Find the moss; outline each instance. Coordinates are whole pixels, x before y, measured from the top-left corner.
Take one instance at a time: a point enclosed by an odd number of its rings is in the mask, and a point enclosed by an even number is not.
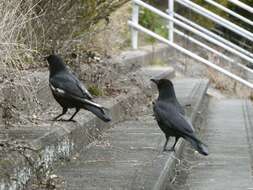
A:
[[[151,65],[158,66],[165,66],[166,65],[165,62],[160,59],[154,59],[151,63]]]
[[[252,101],[253,101],[253,93],[251,92],[248,98]]]
[[[96,85],[91,85],[88,87],[88,91],[94,96],[103,96],[104,95],[103,90],[100,89],[102,88],[100,88]]]
[[[11,163],[12,164],[10,160],[2,159],[0,161],[0,168],[6,168],[10,167]]]

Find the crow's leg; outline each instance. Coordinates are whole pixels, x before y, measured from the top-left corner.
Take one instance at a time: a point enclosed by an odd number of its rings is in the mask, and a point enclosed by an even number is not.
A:
[[[56,120],[67,112],[68,108],[63,108],[62,113],[57,116],[53,119],[55,121]]]
[[[175,151],[175,147],[179,138],[180,137],[175,137],[175,141],[174,144],[170,150],[173,151]]]
[[[74,114],[72,115],[70,119],[67,120],[70,121],[74,121],[74,122],[76,121],[72,119],[76,116],[75,115],[80,111],[80,108],[76,108],[76,110]]]
[[[169,140],[169,136],[166,135],[166,140],[163,148],[163,152],[164,151],[168,150],[166,148]]]

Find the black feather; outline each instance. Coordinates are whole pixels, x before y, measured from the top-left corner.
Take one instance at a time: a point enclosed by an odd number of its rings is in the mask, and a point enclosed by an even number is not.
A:
[[[192,125],[188,122],[184,116],[184,112],[182,112],[182,108],[178,101],[177,101],[173,85],[171,81],[166,79],[156,80],[151,80],[156,83],[159,91],[159,95],[157,100],[153,103],[153,107],[154,115],[160,128],[165,134],[166,138],[166,142],[164,146],[164,151],[166,148],[167,142],[170,136],[176,137],[176,141],[181,137],[185,139],[191,143],[194,149],[198,151],[199,153],[204,155],[208,155],[208,151],[206,145],[196,138]],[[174,150],[176,142],[172,148]]]
[[[63,110],[62,114],[58,115],[55,119],[57,119],[66,113],[69,108],[76,108],[76,113],[75,111],[74,115],[69,119],[72,120],[77,112],[81,109],[85,109],[93,113],[98,116],[102,120],[107,122],[111,120],[111,118],[104,111],[105,108],[94,102],[91,95],[85,87],[78,79],[77,77],[68,70],[63,61],[59,56],[55,55],[51,55],[46,58],[49,64],[49,71],[50,73],[49,78],[49,82],[50,88],[55,99],[58,103],[62,106]]]

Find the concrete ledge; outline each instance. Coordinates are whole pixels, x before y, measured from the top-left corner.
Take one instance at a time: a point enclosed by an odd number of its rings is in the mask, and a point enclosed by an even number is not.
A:
[[[157,181],[152,189],[153,190],[167,190],[168,182],[170,181],[167,179],[172,179],[175,175],[175,170],[177,162],[176,158],[180,158],[182,153],[182,152],[185,142],[183,139],[180,139],[176,147],[176,153],[175,153],[171,156],[167,160],[161,157],[162,158],[155,161],[157,162],[153,164],[153,171],[157,169],[156,168],[157,163],[161,164],[162,162],[164,167]],[[189,114],[189,110],[187,114],[187,115],[192,124],[193,123],[194,123],[201,105],[202,105],[203,101],[205,97],[209,82],[208,80],[203,80],[200,84],[196,86],[192,92],[191,97],[191,99],[196,98],[195,103],[196,104],[191,104],[192,111]],[[191,103],[188,99],[188,103]]]
[[[137,189],[141,189],[160,190],[165,190],[169,189],[168,185],[170,185],[169,182],[175,175],[175,168],[178,161],[177,159],[180,159],[181,155],[184,145],[185,141],[182,139],[180,139],[176,146],[176,153],[163,153],[157,156],[152,163],[144,167],[137,176],[139,176],[133,186]],[[186,111],[187,116],[192,123],[194,123],[196,116],[205,96],[208,87],[209,81],[207,80],[201,80],[193,88],[190,93],[185,93],[188,95],[182,97],[183,88],[179,91],[175,90],[182,105],[190,105]],[[186,89],[189,83],[188,78],[182,79],[179,83],[175,82],[175,87],[185,85]]]
[[[143,47],[142,47],[137,50],[132,50],[126,51],[122,53],[117,57],[112,59],[111,62],[114,63],[115,68],[117,68],[120,73],[124,73],[126,74],[127,72],[136,71],[138,67],[139,68],[145,65],[160,63],[167,63],[169,59],[169,52],[172,50],[168,46],[162,43],[158,43],[158,44],[152,46],[150,45]]]
[[[144,113],[137,118],[133,117],[126,121],[117,124],[112,128],[106,131],[102,138],[80,154],[76,159],[58,168],[57,174],[64,177],[66,182],[64,188],[71,190],[82,190],[84,186],[88,189],[125,189],[138,190],[143,189],[147,190],[160,189],[166,189],[166,186],[173,175],[176,162],[175,157],[180,157],[184,142],[180,141],[177,145],[176,155],[173,153],[161,153],[164,141],[164,136],[158,127],[150,112],[152,108],[145,106],[148,113]],[[196,79],[183,79],[174,81],[177,95],[181,103],[190,105],[186,111],[189,119],[194,120],[206,91],[208,84],[208,80]]]
[[[43,163],[45,168],[49,168],[52,164],[57,162],[60,159],[66,159],[71,155],[76,153],[100,136],[103,131],[109,128],[114,124],[137,114],[138,112],[139,105],[147,104],[149,98],[144,96],[143,89],[138,88],[137,86],[130,86],[130,90],[127,94],[123,93],[116,97],[96,100],[111,110],[113,122],[106,124],[101,121],[91,114],[84,111],[76,116],[77,123],[51,122],[47,120],[50,118],[48,114],[41,116],[42,120],[37,123],[38,127],[27,127],[21,126],[17,128],[5,129],[1,130],[0,135],[1,140],[14,139],[17,141],[24,141],[38,151],[39,156],[31,153],[31,157],[38,165]],[[0,190],[13,190],[20,189],[30,178],[34,176],[34,168],[31,168],[24,157],[15,153],[10,153],[9,157],[15,157],[14,162],[2,163],[0,165],[1,168],[8,168],[8,177],[7,178],[0,175],[1,180]],[[150,63],[151,62],[150,57],[150,47],[149,50],[142,53],[130,52],[127,53],[124,58],[124,68],[119,66],[118,71],[124,73],[123,71],[130,72],[135,70],[127,68],[128,62],[133,65],[140,64],[140,67]],[[38,94],[41,96],[48,96],[48,88],[46,85],[45,79],[47,74],[41,72],[39,76],[41,77],[41,86]],[[175,75],[173,70],[166,70],[160,73],[163,77],[167,76],[171,77]],[[155,55],[159,58],[160,51],[164,51],[164,47],[156,51]],[[41,99],[46,101],[45,97]],[[21,89],[18,87],[17,92]],[[15,178],[14,182],[11,178]],[[36,79],[34,82],[38,82]]]
[[[245,189],[250,189],[253,187],[252,178],[252,135],[250,130],[252,130],[252,116],[253,111],[252,102],[248,100],[232,98],[218,99],[210,97],[207,110],[200,126],[205,128],[203,135],[204,141],[209,146],[210,155],[206,157],[202,158],[198,156],[194,156],[191,151],[187,152],[184,156],[191,164],[188,166],[192,169],[187,178],[187,185],[183,184],[184,187],[195,190],[232,189],[238,190]]]
[[[111,110],[113,123],[108,124],[103,122],[93,115],[87,112],[80,113],[76,119],[79,123],[57,122],[45,123],[51,125],[50,127],[42,127],[34,129],[30,127],[23,129],[18,129],[2,130],[0,135],[2,139],[5,137],[15,139],[26,140],[33,149],[41,150],[37,153],[41,156],[33,155],[32,159],[37,159],[37,163],[44,163],[45,168],[49,168],[53,163],[59,159],[66,159],[70,156],[78,152],[101,135],[104,130],[108,129],[112,125],[129,117],[137,113],[139,109],[131,109],[131,107],[138,107],[134,105],[147,103],[147,99],[143,98],[143,94],[141,90],[133,87],[132,90],[128,95],[120,95],[113,99],[108,99],[104,104]],[[10,181],[7,179],[1,180],[1,190],[12,189],[18,189],[21,184],[25,184],[28,179],[33,175],[33,170],[31,167],[21,155],[13,154],[16,158],[15,163],[11,162],[6,163],[1,163],[1,167],[3,168],[7,167],[12,168],[8,173],[17,181]]]

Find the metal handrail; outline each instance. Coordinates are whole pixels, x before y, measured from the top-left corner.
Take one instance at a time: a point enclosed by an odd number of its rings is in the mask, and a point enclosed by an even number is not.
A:
[[[244,65],[243,65],[239,63],[235,62],[236,61],[232,59],[216,50],[201,42],[190,36],[189,36],[182,32],[177,29],[174,29],[174,32],[179,35],[185,38],[186,38],[192,42],[206,49],[222,58],[232,63],[237,65],[239,67],[253,74],[253,70]]]
[[[198,45],[206,49],[215,54],[216,54],[226,60],[230,62],[234,62],[234,60],[225,55],[226,54],[221,53],[218,51],[199,41],[200,40],[197,40],[194,38],[184,33],[177,29],[174,29],[174,32],[179,35],[185,38]]]
[[[223,18],[208,10],[189,0],[175,0],[180,4],[185,6],[201,15],[206,17],[228,29],[238,34],[239,35],[244,37],[251,41],[253,41],[253,34],[249,31],[240,27],[237,25]]]
[[[132,27],[147,34],[164,43],[169,45],[191,57],[197,60],[214,69],[237,81],[238,81],[243,84],[252,89],[253,89],[253,84],[232,73],[226,70],[219,66],[218,66],[203,58],[180,46],[166,39],[151,31],[143,27],[142,26],[131,21],[128,21],[128,24]]]
[[[218,3],[212,0],[203,0],[210,4],[220,9],[229,14],[250,25],[253,26],[253,21],[250,20],[240,15],[233,11]]]
[[[245,54],[253,59],[253,54],[237,45],[229,41],[218,35],[203,27],[197,24],[182,16],[176,13],[174,13],[174,16],[179,19],[193,27],[203,32],[211,37],[216,39],[235,49],[240,52]]]
[[[179,20],[172,17],[167,14],[140,0],[133,0],[134,3],[147,9],[168,20],[171,21],[181,27],[207,40],[212,43],[221,47],[239,56],[243,59],[252,63],[253,63],[253,59],[244,54],[243,54],[232,48],[221,42],[220,41],[213,38],[212,38],[204,33],[190,26]]]
[[[138,31],[143,32],[153,37],[158,40],[167,44],[191,57],[212,68],[241,83],[253,89],[253,84],[242,78],[213,63],[178,45],[173,41],[173,35],[174,31],[177,34],[187,38],[193,42],[203,47],[219,56],[236,64],[242,68],[247,70],[253,73],[253,71],[246,67],[246,66],[236,62],[227,56],[210,47],[194,38],[187,35],[177,29],[174,28],[174,24],[178,25],[183,28],[192,32],[205,39],[238,55],[248,61],[253,63],[253,59],[250,57],[242,53],[220,41],[210,36],[175,18],[174,17],[175,13],[173,13],[173,8],[169,8],[169,15],[140,0],[133,0],[133,8],[132,21],[127,22],[132,28],[132,45],[135,50],[138,46]],[[138,21],[139,9],[140,6],[145,8],[169,21],[169,35],[167,39],[151,31],[140,25]],[[173,32],[171,36],[171,31]],[[175,1],[171,0],[169,1]]]
[[[240,0],[230,0],[228,1],[238,6],[243,9],[249,11],[247,12],[253,13],[253,8],[244,3],[239,1]]]

